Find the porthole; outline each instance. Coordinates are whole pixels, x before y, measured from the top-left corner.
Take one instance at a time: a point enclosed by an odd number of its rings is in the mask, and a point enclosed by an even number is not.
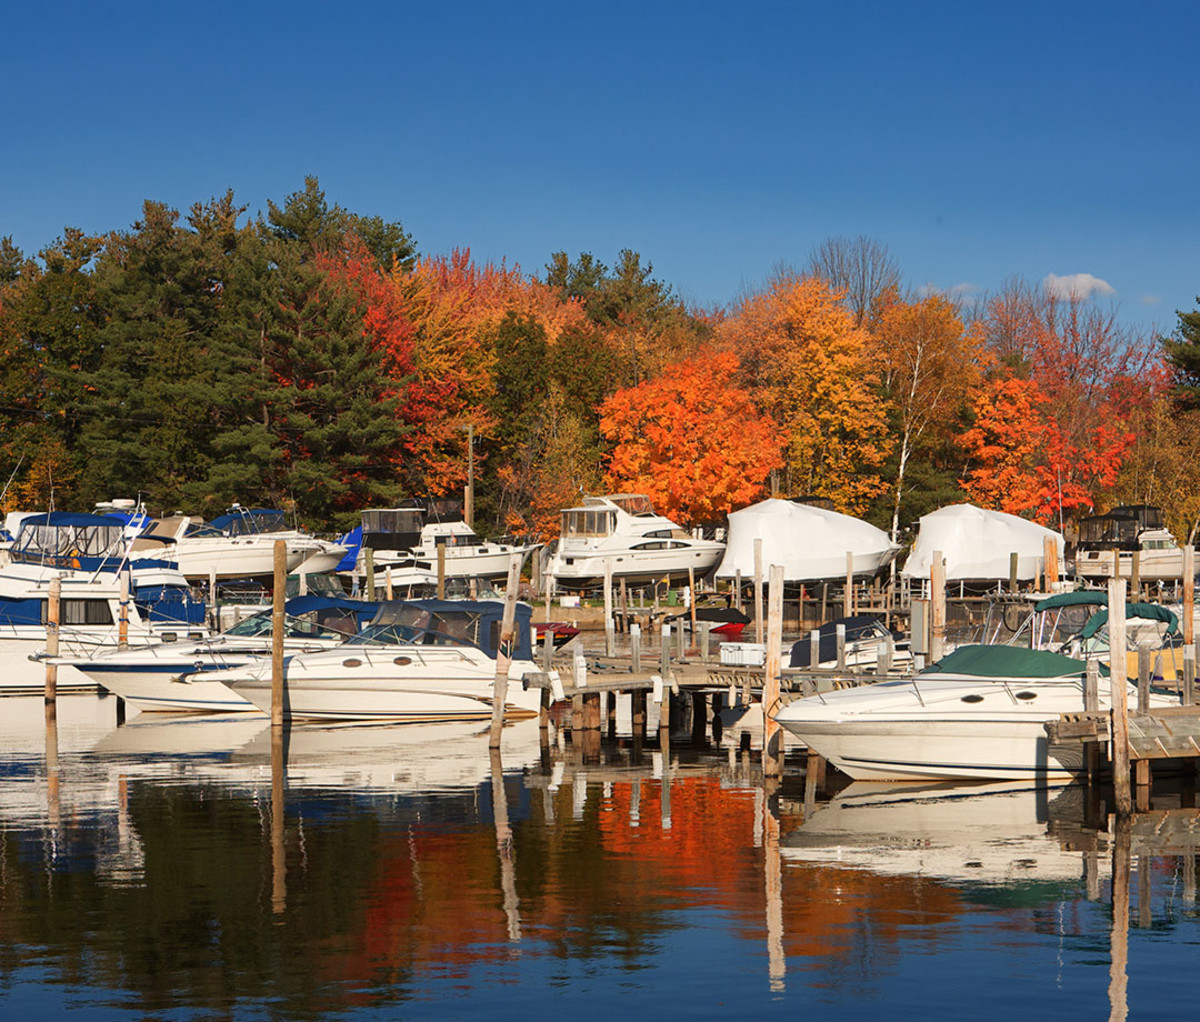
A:
[[[403,656],[399,656],[394,659],[394,663],[399,666],[408,666],[413,662],[411,657]]]
[[[1037,698],[1037,693],[1030,691],[1024,691],[1016,693],[1016,698],[1020,700],[1029,701]]]
[[[961,702],[973,704],[982,702],[984,697],[977,694],[969,694],[962,697]]]
[[[343,667],[354,668],[362,666],[362,660],[354,658],[343,660]]]

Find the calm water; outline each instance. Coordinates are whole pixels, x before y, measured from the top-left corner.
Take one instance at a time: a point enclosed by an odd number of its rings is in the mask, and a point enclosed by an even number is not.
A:
[[[1200,937],[1195,898],[1196,812],[1158,813],[1121,838],[1086,828],[1080,791],[854,785],[806,804],[801,763],[789,761],[783,790],[765,798],[754,755],[722,747],[697,748],[677,734],[666,757],[653,744],[581,750],[556,737],[542,750],[535,723],[506,729],[499,762],[488,755],[486,734],[468,725],[292,729],[277,746],[260,721],[134,718],[118,728],[113,699],[61,698],[56,730],[47,731],[40,698],[0,699],[0,1017],[125,1019],[496,1018],[728,1017],[786,1010],[807,1018],[1072,1018],[1178,1018],[1193,1013]]]

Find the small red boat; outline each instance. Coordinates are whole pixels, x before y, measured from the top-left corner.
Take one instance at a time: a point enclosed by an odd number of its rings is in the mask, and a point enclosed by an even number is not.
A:
[[[539,645],[544,641],[544,637],[548,632],[553,634],[553,644],[555,649],[560,648],[579,635],[580,629],[565,622],[533,622],[536,640]]]

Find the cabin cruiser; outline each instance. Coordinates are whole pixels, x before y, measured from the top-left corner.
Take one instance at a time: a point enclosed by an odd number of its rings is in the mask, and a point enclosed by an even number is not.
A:
[[[444,548],[444,571],[447,578],[507,579],[512,554],[520,554],[523,558],[536,548],[536,544],[526,545],[490,542],[480,538],[455,509],[461,505],[454,501],[432,501],[424,504],[390,509],[375,509],[362,512],[361,544],[363,551],[370,549],[374,568],[378,574],[390,567],[397,579],[402,572],[414,577],[424,574],[436,578],[439,562],[439,548]],[[360,577],[365,575],[366,554],[361,551],[354,572]]]
[[[290,656],[284,664],[285,716],[291,719],[382,720],[401,722],[490,719],[500,633],[504,604],[497,601],[423,601],[383,603],[371,624],[336,649]],[[523,675],[540,670],[534,662],[530,633],[532,610],[527,604],[516,605],[516,640],[508,674],[509,683],[505,716],[529,716],[539,711],[541,690],[521,686]],[[212,672],[205,680],[218,680],[268,713],[273,693],[270,661],[240,669]]]
[[[721,559],[726,546],[722,542],[694,538],[669,519],[656,513],[647,497],[639,494],[614,494],[597,497],[585,497],[581,505],[563,510],[560,536],[550,562],[549,570],[557,585],[569,587],[583,587],[601,582],[609,571],[612,578],[639,583],[650,583],[670,579],[687,579],[690,571],[697,578],[709,573]]]
[[[1167,528],[1161,508],[1145,505],[1118,506],[1106,514],[1082,518],[1079,525],[1079,540],[1075,557],[1075,574],[1082,578],[1104,579],[1113,577],[1115,551],[1120,577],[1132,577],[1134,552],[1138,552],[1138,574],[1142,581],[1179,580],[1183,573],[1183,552],[1176,539]]]
[[[263,611],[245,619],[219,635],[208,639],[106,651],[86,659],[60,659],[140,710],[187,712],[260,712],[254,704],[232,692],[225,684],[208,680],[210,672],[246,666],[271,657],[273,649],[272,611]],[[359,631],[377,613],[379,603],[312,595],[289,599],[285,605],[284,648],[286,656],[337,647]]]
[[[207,522],[197,517],[175,516],[150,523],[134,543],[134,550],[161,549],[162,555],[175,561],[185,576],[196,580],[265,577],[274,573],[274,543],[282,538],[287,544],[286,568],[289,573],[315,573],[333,571],[346,553],[346,547],[288,527],[282,510],[253,509],[234,504],[227,513]]]
[[[126,635],[131,644],[144,645],[207,636],[204,603],[192,596],[186,580],[173,564],[155,559],[128,557],[122,524],[109,517],[95,515],[54,512],[23,516],[9,552],[10,562],[0,570],[0,691],[38,691],[45,686],[46,666],[29,658],[46,647],[51,579],[60,580],[60,651],[81,656],[117,645],[120,630],[122,573],[128,570],[130,581]],[[61,689],[95,689],[95,682],[70,665],[58,671],[57,686]]]
[[[912,677],[847,688],[793,701],[776,713],[776,720],[788,732],[855,780],[1011,779],[1015,778],[1068,779],[1083,769],[1080,743],[1051,744],[1043,726],[1061,714],[1082,711],[1086,661],[1053,652],[1009,645],[965,645]],[[1151,707],[1178,705],[1177,696],[1151,693]],[[1099,685],[1100,709],[1110,709],[1109,685]],[[1127,685],[1128,698],[1136,698],[1136,686]]]

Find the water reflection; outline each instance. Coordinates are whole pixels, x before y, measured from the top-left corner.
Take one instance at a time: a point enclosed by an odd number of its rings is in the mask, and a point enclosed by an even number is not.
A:
[[[90,991],[81,1007],[148,1015],[180,1012],[301,1018],[426,1005],[454,996],[461,1015],[514,1012],[548,990],[587,1016],[627,999],[631,1010],[761,1009],[782,998],[810,1008],[814,998],[846,1015],[881,999],[901,1007],[934,984],[950,999],[1014,970],[1030,977],[1024,991],[1006,988],[996,1004],[1026,996],[1025,1011],[1056,1005],[1090,1017],[1137,1001],[1139,976],[1128,947],[1153,928],[1156,963],[1195,942],[1196,811],[1174,806],[1134,822],[1126,834],[1090,826],[1084,792],[1013,785],[850,786],[829,796],[803,781],[804,760],[788,761],[782,788],[764,787],[757,754],[689,745],[678,733],[667,748],[629,744],[581,748],[556,732],[545,746],[535,720],[508,727],[495,755],[478,724],[272,728],[261,719],[140,716],[119,727],[61,701],[56,725],[1,722],[0,829],[0,1006],[19,985]],[[937,957],[921,951],[953,953],[955,974],[938,976]]]

